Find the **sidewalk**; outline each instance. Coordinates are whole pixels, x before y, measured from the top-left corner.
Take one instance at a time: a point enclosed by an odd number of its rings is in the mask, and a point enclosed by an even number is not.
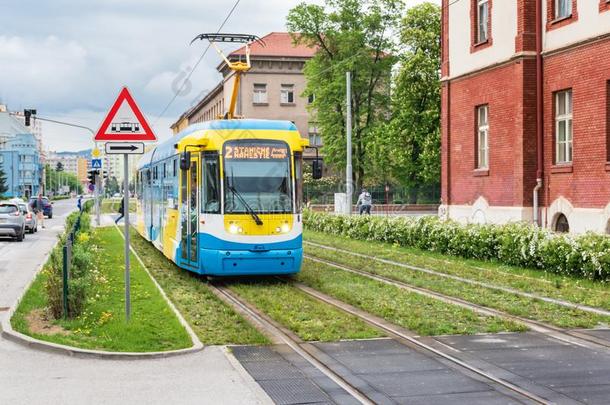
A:
[[[0,337],[0,404],[80,404],[84,402],[91,404],[129,403],[134,404],[164,404],[169,403],[192,404],[211,403],[234,404],[266,404],[272,402],[260,387],[235,359],[226,347],[210,346],[197,353],[162,359],[132,360],[115,360],[91,358],[75,358],[64,355],[31,349],[6,340]],[[3,292],[0,303],[11,307],[40,266],[47,251],[51,249],[56,232],[46,235],[38,233],[45,238],[36,241],[31,237],[32,243],[38,244],[40,253],[33,256],[24,251],[18,266],[20,277],[14,278],[1,277]],[[101,218],[101,226],[113,225],[114,216],[103,214]],[[61,216],[53,229],[59,233],[65,216]],[[10,243],[1,247],[3,252],[16,245]],[[66,215],[69,207],[66,202]]]

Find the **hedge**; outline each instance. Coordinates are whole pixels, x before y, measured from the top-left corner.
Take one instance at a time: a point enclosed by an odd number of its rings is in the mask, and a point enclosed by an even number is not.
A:
[[[577,235],[559,234],[524,223],[513,223],[505,225],[479,225],[475,224],[463,225],[453,221],[443,221],[434,216],[414,217],[355,216],[336,215],[306,210],[303,215],[304,226],[308,229],[360,240],[366,240],[383,242],[467,258],[498,261],[510,265],[539,269],[557,274],[578,276],[594,280],[610,281],[610,237],[592,233]]]

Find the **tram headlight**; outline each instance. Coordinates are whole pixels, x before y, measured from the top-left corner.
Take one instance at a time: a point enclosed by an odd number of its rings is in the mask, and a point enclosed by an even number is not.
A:
[[[243,228],[238,226],[239,225],[234,224],[230,224],[229,228],[229,232],[232,234],[244,233],[243,232]]]
[[[281,227],[281,231],[284,233],[288,233],[290,231],[290,227],[288,223],[283,223]]]

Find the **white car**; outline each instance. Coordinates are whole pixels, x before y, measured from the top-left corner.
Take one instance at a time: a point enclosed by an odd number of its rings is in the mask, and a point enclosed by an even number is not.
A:
[[[20,242],[24,239],[26,230],[25,217],[22,212],[17,203],[11,202],[0,202],[0,235],[5,235],[13,237]]]

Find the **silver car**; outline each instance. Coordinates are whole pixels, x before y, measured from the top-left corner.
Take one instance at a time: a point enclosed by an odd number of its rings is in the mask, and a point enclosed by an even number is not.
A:
[[[0,202],[0,236],[4,235],[13,237],[18,241],[23,241],[26,229],[25,222],[25,217],[22,213],[17,203],[7,202]]]
[[[24,202],[17,202],[18,205],[21,211],[25,218],[25,226],[27,231],[31,234],[35,233],[38,229],[37,218],[30,206]]]

